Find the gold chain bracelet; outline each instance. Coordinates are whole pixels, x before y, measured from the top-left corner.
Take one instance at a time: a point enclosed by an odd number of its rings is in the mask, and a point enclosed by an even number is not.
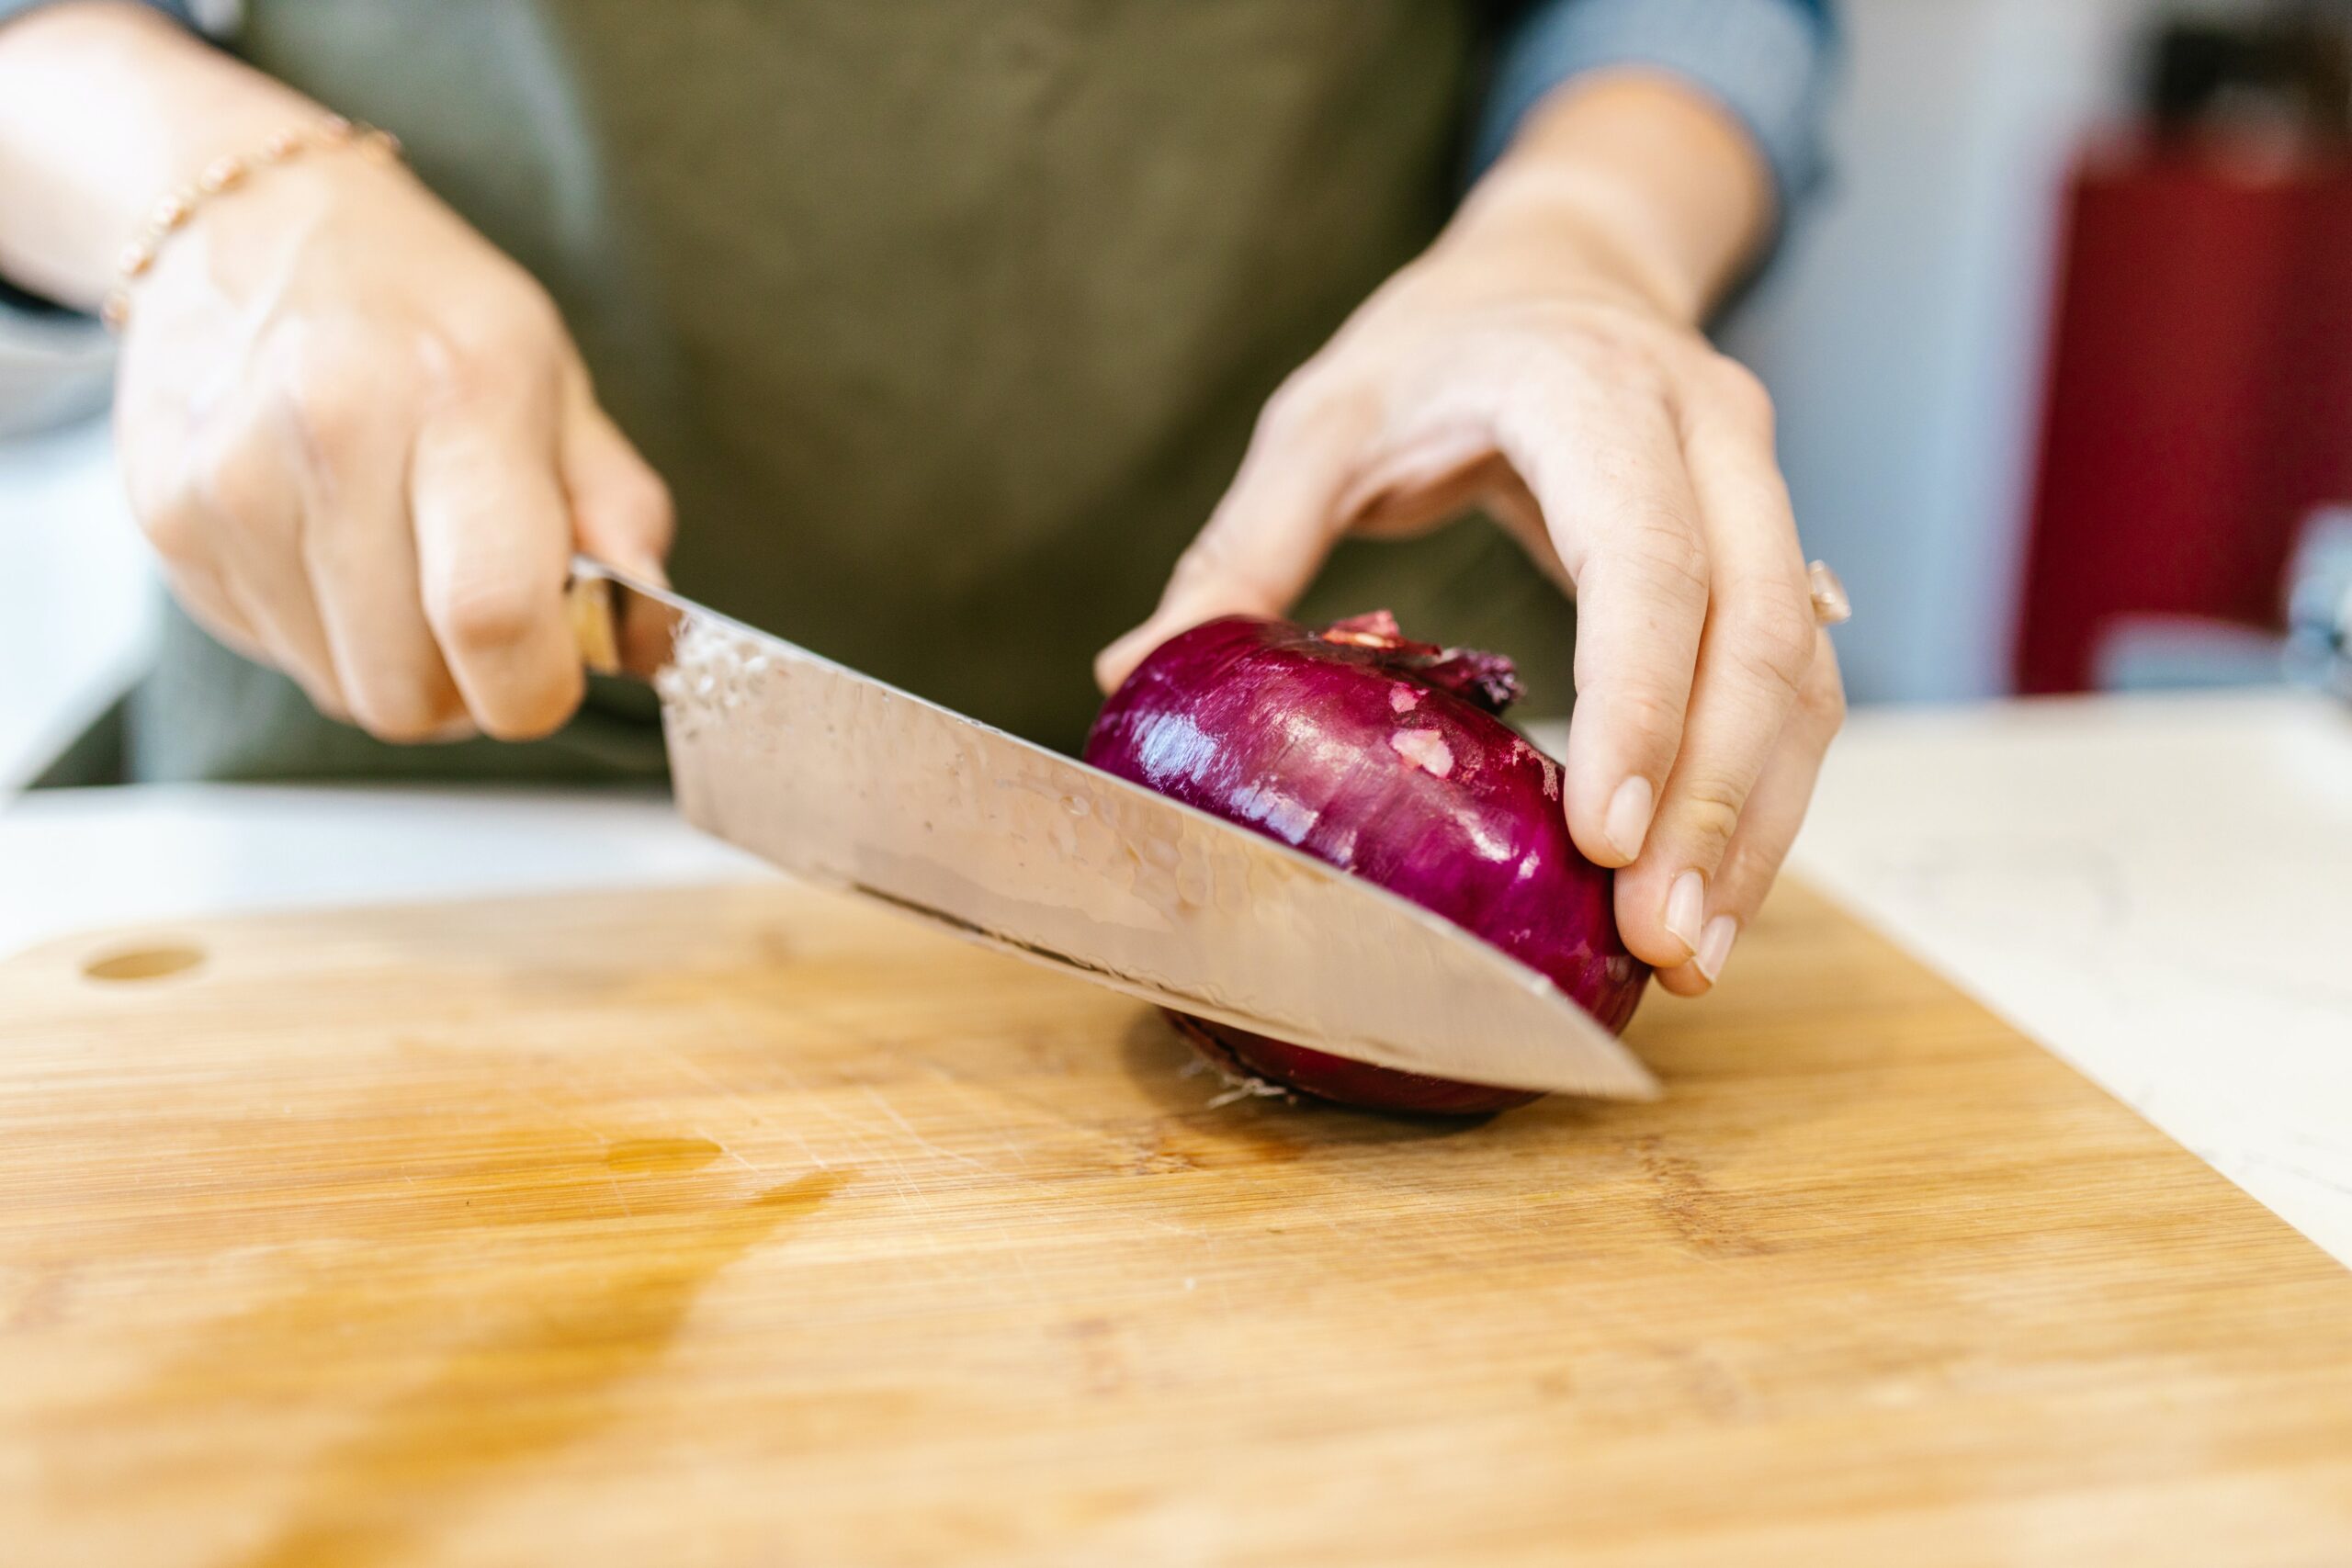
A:
[[[208,164],[193,182],[159,198],[136,238],[123,251],[118,262],[118,281],[102,304],[101,318],[110,327],[119,331],[129,317],[130,286],[153,269],[163,246],[175,232],[186,227],[206,201],[238,187],[255,174],[311,153],[349,148],[380,160],[397,160],[401,152],[399,141],[391,133],[331,115],[311,127],[290,127],[274,133],[251,153],[225,155]]]

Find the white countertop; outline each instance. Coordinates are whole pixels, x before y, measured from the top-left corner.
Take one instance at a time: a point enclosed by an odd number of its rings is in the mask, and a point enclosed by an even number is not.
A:
[[[2352,1264],[2352,708],[2314,695],[2279,693],[2054,700],[1958,711],[1869,714],[1835,750],[1794,862],[1798,870],[2164,1129],[2342,1260]]]
[[[150,659],[159,602],[157,571],[130,514],[114,466],[106,424],[101,418],[64,430],[0,441],[0,795],[26,784],[124,691]]]
[[[2352,711],[2299,695],[2076,700],[1858,716],[1832,759],[1794,867],[2134,1107],[2329,1250],[2352,1264]],[[223,911],[707,881],[769,874],[754,862],[685,828],[652,795],[368,788],[188,787],[39,793],[0,807],[0,953],[64,931]]]

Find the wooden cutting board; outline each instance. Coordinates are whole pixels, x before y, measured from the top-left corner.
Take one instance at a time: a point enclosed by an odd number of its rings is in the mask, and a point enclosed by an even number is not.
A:
[[[1670,1086],[1650,1107],[1553,1101],[1476,1126],[1432,1127],[1221,1094],[1148,1009],[831,898],[777,886],[226,921],[62,943],[0,967],[0,1562],[11,1564],[774,1564],[2352,1562],[2352,1278],[2182,1150],[1816,897],[1783,890],[1707,1004],[1651,996],[1633,1036]]]

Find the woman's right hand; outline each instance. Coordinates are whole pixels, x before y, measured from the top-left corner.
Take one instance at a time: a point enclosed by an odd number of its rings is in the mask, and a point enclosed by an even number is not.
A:
[[[311,150],[205,200],[131,289],[116,400],[117,441],[133,507],[183,604],[220,640],[296,679],[320,708],[390,740],[540,736],[561,725],[580,701],[583,677],[561,600],[573,550],[657,578],[673,526],[667,490],[597,403],[581,359],[546,291],[390,158],[348,144]]]

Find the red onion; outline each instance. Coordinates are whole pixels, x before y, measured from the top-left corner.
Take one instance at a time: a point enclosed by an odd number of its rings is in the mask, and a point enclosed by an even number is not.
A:
[[[1196,626],[1159,647],[1112,696],[1091,729],[1083,755],[1092,765],[1283,842],[1402,896],[1464,928],[1544,975],[1612,1032],[1630,1021],[1649,974],[1620,941],[1612,915],[1613,874],[1585,860],[1567,836],[1558,765],[1502,723],[1498,715],[1521,691],[1509,659],[1408,641],[1385,610],[1312,631],[1286,622],[1233,615]],[[1356,1063],[1204,1020],[1177,1016],[1178,1027],[1220,1069],[1338,1102],[1382,1110],[1476,1115],[1525,1103],[1536,1094],[1463,1083]]]

